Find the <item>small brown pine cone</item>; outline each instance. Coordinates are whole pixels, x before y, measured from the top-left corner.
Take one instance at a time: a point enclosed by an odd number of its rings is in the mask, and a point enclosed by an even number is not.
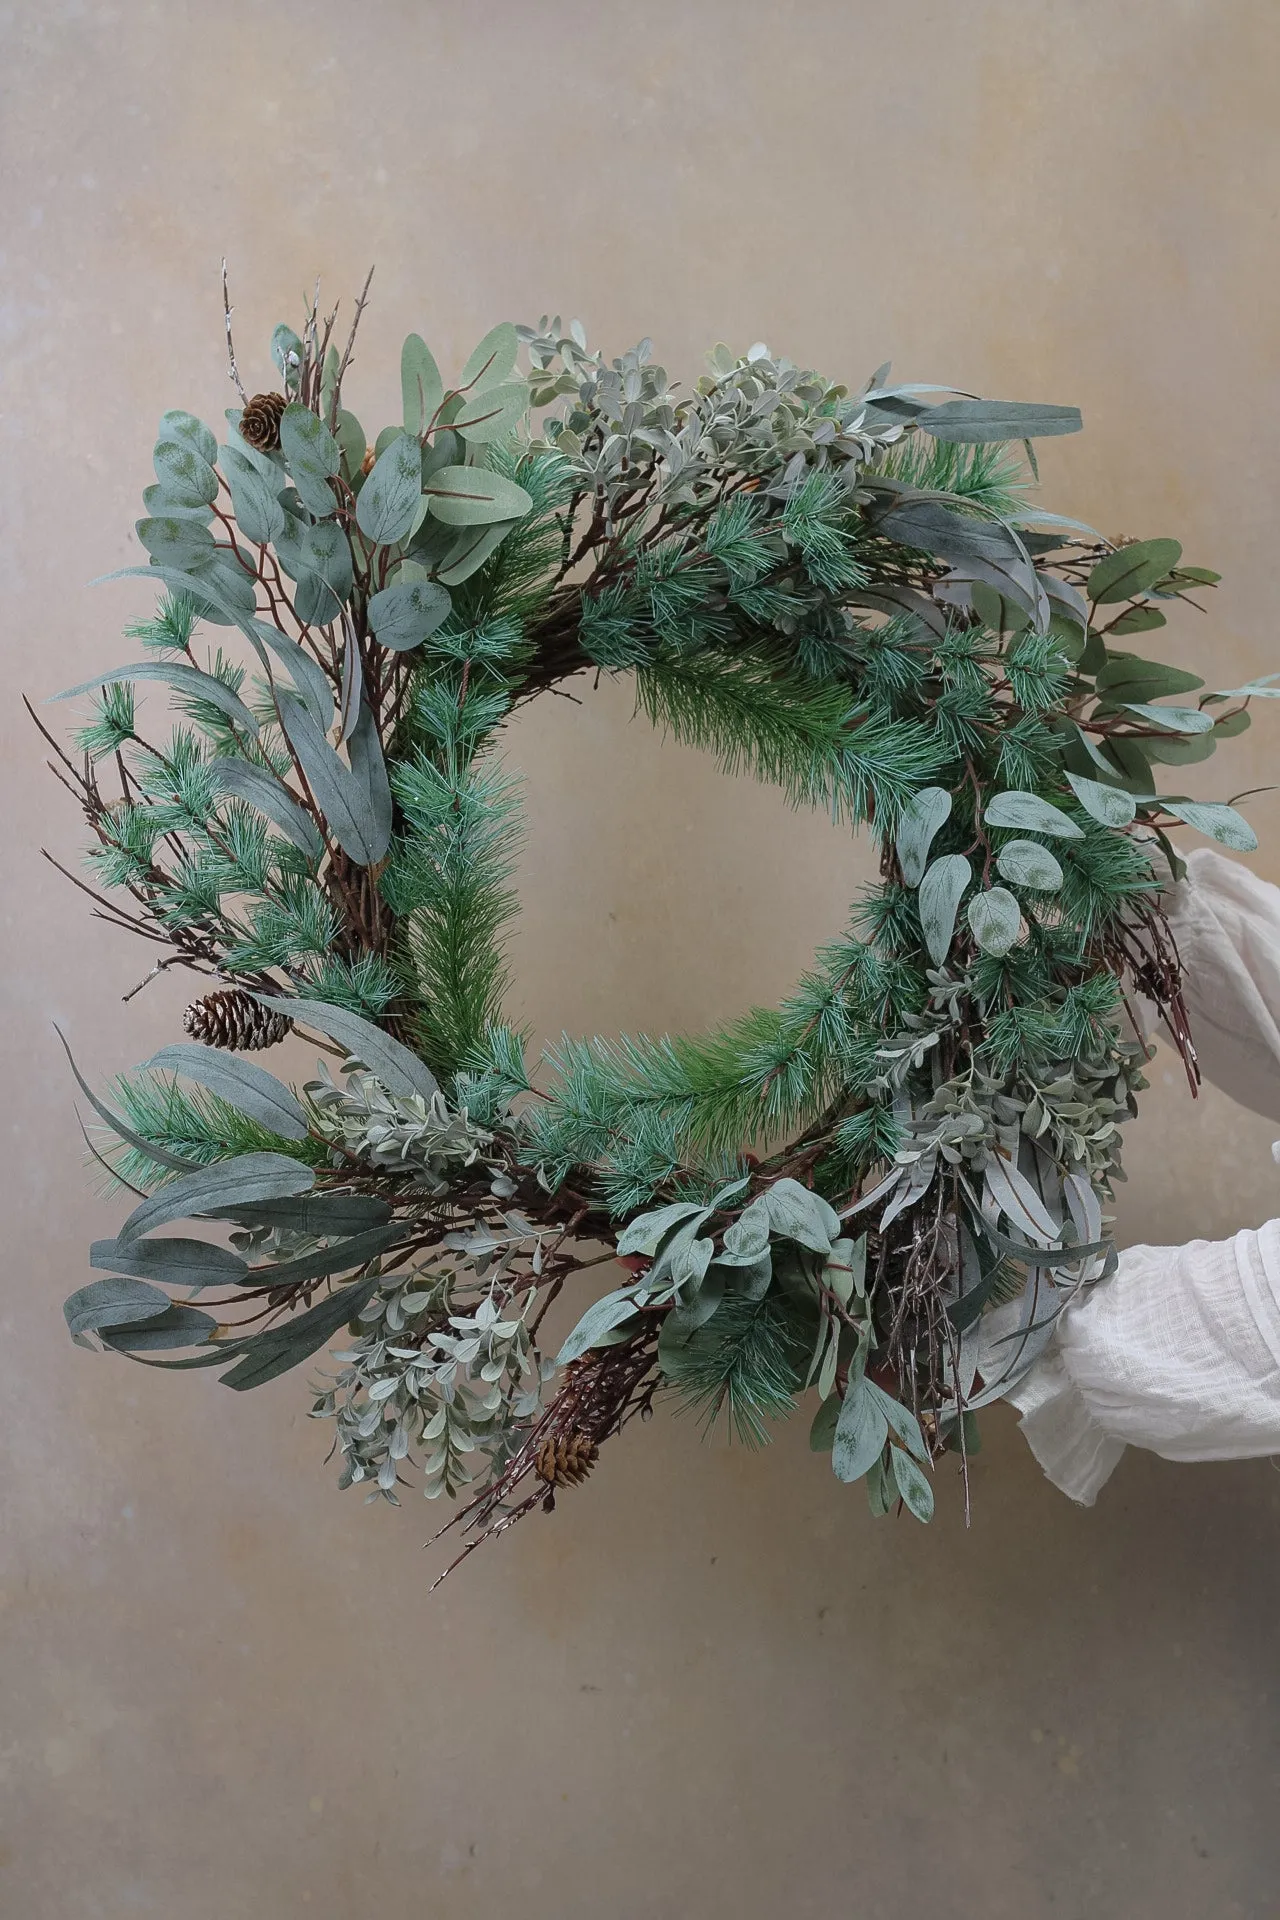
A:
[[[188,1005],[183,1016],[183,1028],[191,1038],[205,1045],[235,1051],[259,1050],[277,1044],[291,1031],[293,1022],[289,1017],[260,1005],[245,989],[234,988],[214,991]]]
[[[598,1445],[585,1434],[572,1434],[567,1436],[549,1436],[539,1448],[535,1464],[538,1477],[551,1487],[575,1486],[581,1484],[590,1472],[598,1456]]]
[[[244,407],[238,429],[241,437],[251,446],[262,451],[274,450],[280,446],[280,420],[287,404],[285,396],[275,392],[253,395]]]

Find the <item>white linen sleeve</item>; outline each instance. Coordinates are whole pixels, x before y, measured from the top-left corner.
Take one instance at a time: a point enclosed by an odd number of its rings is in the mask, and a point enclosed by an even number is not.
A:
[[[1052,1346],[1007,1397],[1020,1411],[1022,1431],[1046,1474],[1064,1493],[1091,1505],[1129,1443],[1177,1461],[1254,1457],[1280,1451],[1280,1220],[1222,1242],[1195,1241],[1181,1247],[1136,1246],[1121,1253],[1117,1273],[1065,1308]],[[1203,1074],[1241,1104],[1280,1121],[1280,891],[1209,849],[1191,854],[1188,876],[1170,901],[1170,918],[1186,975],[1185,993]]]

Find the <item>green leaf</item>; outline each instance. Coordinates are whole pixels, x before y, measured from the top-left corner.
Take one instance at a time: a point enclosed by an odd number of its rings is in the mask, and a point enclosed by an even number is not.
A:
[[[608,1334],[633,1316],[636,1312],[635,1289],[628,1288],[605,1295],[590,1306],[566,1338],[557,1356],[557,1366],[563,1366],[578,1358]]]
[[[929,408],[916,417],[918,426],[936,440],[966,444],[1000,443],[1073,433],[1082,430],[1081,412],[1076,407],[966,399],[962,399]]]
[[[1178,564],[1182,550],[1179,542],[1168,539],[1155,539],[1131,543],[1105,557],[1091,572],[1087,585],[1089,596],[1093,601],[1108,604],[1121,602],[1140,596]]]
[[[301,700],[282,688],[276,695],[283,728],[299,760],[314,797],[334,838],[350,858],[362,866],[373,866],[385,856],[390,840],[390,813],[360,777],[354,765],[344,763]],[[360,720],[371,725],[366,708]],[[353,747],[360,728],[352,736]]]
[[[926,947],[935,966],[940,967],[944,964],[951,945],[959,903],[972,878],[972,871],[968,860],[963,855],[951,854],[934,861],[923,875],[918,892],[919,914]]]
[[[284,1324],[241,1343],[246,1356],[221,1378],[221,1383],[237,1391],[250,1390],[292,1369],[314,1353],[364,1307],[378,1284],[376,1276],[342,1287],[313,1308]]]
[[[762,1195],[774,1235],[825,1255],[840,1233],[840,1217],[821,1196],[788,1177],[774,1182]]]
[[[157,479],[167,495],[180,507],[191,509],[208,507],[217,499],[218,477],[212,465],[189,443],[174,439],[160,439],[153,450],[153,464]]]
[[[1040,833],[1052,837],[1075,839],[1083,838],[1083,830],[1057,807],[1028,791],[1008,790],[995,795],[986,807],[984,817],[988,825]]]
[[[412,528],[421,496],[421,451],[418,441],[410,433],[402,433],[393,438],[379,457],[364,484],[357,501],[357,521],[362,532],[375,544],[392,545],[404,538]]]
[[[997,855],[996,866],[1002,877],[1015,884],[1043,891],[1055,891],[1063,885],[1062,867],[1052,853],[1037,842],[1017,838],[1004,844]]]
[[[443,397],[443,381],[433,356],[420,336],[413,332],[404,341],[401,358],[401,376],[404,431],[421,440],[433,422]]]
[[[968,921],[977,943],[984,951],[999,956],[1009,951],[1017,939],[1021,922],[1021,912],[1016,898],[1003,887],[994,886],[970,899],[967,911]]]
[[[277,472],[275,484],[265,478],[258,466],[234,447],[224,445],[219,454],[221,468],[230,489],[236,520],[245,538],[254,545],[273,544],[285,529],[285,514],[278,497],[286,477]]]
[[[119,1138],[159,1166],[182,1172],[195,1170],[199,1164],[173,1154],[166,1149],[154,1144],[136,1132],[100,1100],[79,1070],[67,1041],[60,1028],[54,1022],[54,1030],[62,1045],[75,1080],[94,1111]]]
[[[683,1223],[690,1221],[700,1223],[708,1217],[708,1209],[697,1202],[676,1202],[637,1216],[623,1230],[616,1241],[619,1257],[637,1255],[654,1258],[670,1234]]]
[[[1163,804],[1166,810],[1211,839],[1236,851],[1253,852],[1258,846],[1257,837],[1250,825],[1233,807],[1222,803],[1182,802],[1164,800]]]
[[[323,519],[335,512],[336,500],[329,482],[340,471],[341,451],[338,443],[320,418],[299,402],[293,401],[284,409],[280,424],[280,444],[297,490],[309,511]]]
[[[1135,818],[1136,804],[1131,793],[1067,771],[1066,777],[1082,807],[1097,821],[1108,827],[1124,827]]]
[[[846,1484],[857,1482],[879,1458],[888,1436],[888,1426],[886,1416],[876,1398],[868,1389],[870,1384],[863,1378],[849,1384],[841,1403],[833,1438],[832,1465],[836,1477]]]
[[[316,1000],[256,993],[254,997],[267,1007],[290,1016],[300,1025],[313,1027],[347,1049],[349,1056],[360,1060],[392,1094],[429,1101],[439,1092],[439,1084],[428,1068],[410,1049],[360,1016],[344,1008]]]
[[[122,1246],[115,1240],[96,1240],[90,1247],[90,1265],[97,1269],[196,1291],[210,1286],[239,1287],[248,1273],[248,1265],[236,1252],[213,1243],[174,1236],[163,1236]]]
[[[1202,709],[1177,706],[1162,706],[1130,701],[1121,702],[1125,709],[1154,725],[1179,733],[1197,734],[1209,732],[1213,725],[1212,715]]]
[[[1109,702],[1149,701],[1172,694],[1195,691],[1205,684],[1198,675],[1157,662],[1149,661],[1130,653],[1109,650],[1107,661],[1096,676],[1097,691]]]
[[[126,1353],[166,1350],[205,1344],[217,1330],[218,1322],[212,1315],[190,1305],[174,1303],[164,1312],[151,1318],[113,1326],[100,1332],[104,1345]]]
[[[218,1217],[224,1208],[308,1191],[314,1185],[314,1172],[299,1161],[271,1151],[240,1155],[177,1178],[140,1203],[121,1226],[117,1238],[120,1243],[136,1242],[158,1225],[199,1214]]]
[[[451,424],[470,444],[486,444],[503,438],[513,433],[528,411],[529,395],[527,383],[522,378],[489,386],[470,396]]]
[[[464,529],[446,551],[437,570],[437,578],[448,587],[460,585],[482,567],[507,537],[517,522],[508,520],[474,528]]]
[[[344,528],[335,519],[320,522],[305,529],[291,555],[298,569],[295,603],[298,618],[306,625],[327,625],[338,618],[351,590],[353,572],[350,548]]]
[[[216,545],[211,531],[203,521],[187,515],[159,518],[142,518],[135,523],[135,530],[143,547],[162,564],[183,569],[205,566],[216,557]]]
[[[918,887],[926,868],[930,847],[936,834],[949,817],[952,809],[951,795],[944,789],[931,786],[917,791],[902,810],[896,837],[896,849],[904,881],[908,887]]]
[[[397,651],[407,651],[417,646],[442,624],[451,611],[451,598],[448,589],[431,579],[399,580],[372,596],[368,604],[369,623],[380,644]]]
[[[256,736],[258,732],[257,720],[235,693],[220,680],[198,669],[175,662],[150,660],[112,669],[51,697],[53,702],[69,699],[117,681],[158,681],[169,685],[189,697],[197,697],[217,707],[248,734]]]
[[[356,1236],[391,1220],[392,1209],[386,1201],[373,1197],[344,1192],[310,1192],[297,1196],[279,1198],[224,1210],[219,1217],[244,1225],[286,1229],[313,1238]]]
[[[130,1278],[113,1278],[92,1282],[72,1293],[64,1303],[63,1312],[72,1338],[78,1345],[89,1346],[83,1335],[116,1325],[125,1325],[166,1312],[171,1304],[168,1294],[145,1282]]]
[[[489,331],[468,359],[459,382],[459,389],[471,396],[507,379],[515,367],[519,343],[515,327],[508,322],[499,324]]]
[[[185,1042],[167,1046],[143,1063],[144,1070],[172,1072],[203,1086],[271,1132],[288,1139],[301,1140],[308,1137],[307,1117],[293,1093],[262,1066],[214,1047]]]
[[[157,437],[161,441],[168,440],[189,446],[209,467],[215,463],[217,452],[216,438],[207,426],[195,416],[183,410],[170,410],[162,415]]]
[[[224,795],[252,806],[280,829],[291,843],[313,860],[318,861],[323,853],[323,840],[313,820],[273,774],[265,769],[229,755],[219,755],[211,764],[210,770],[215,789]]]
[[[271,357],[283,379],[295,385],[303,348],[303,342],[293,329],[284,323],[279,323],[273,331],[270,344]]]
[[[810,1428],[809,1441],[810,1450],[814,1452],[832,1452],[836,1428],[843,1403],[834,1396],[823,1401],[816,1413]]]
[[[458,526],[482,525],[501,520],[519,520],[532,509],[532,500],[526,491],[500,474],[472,466],[447,466],[435,472],[426,488],[430,512],[446,524]]]
[[[867,1380],[866,1385],[883,1412],[891,1429],[919,1462],[927,1467],[929,1459],[928,1450],[918,1421],[911,1409],[895,1399],[872,1382]]]
[[[934,1495],[929,1481],[919,1466],[903,1449],[895,1447],[891,1451],[892,1468],[898,1489],[908,1510],[922,1523],[926,1523],[932,1518],[934,1510]]]
[[[1144,603],[1131,606],[1108,624],[1108,636],[1119,636],[1158,629],[1167,623],[1165,614],[1156,608]]]

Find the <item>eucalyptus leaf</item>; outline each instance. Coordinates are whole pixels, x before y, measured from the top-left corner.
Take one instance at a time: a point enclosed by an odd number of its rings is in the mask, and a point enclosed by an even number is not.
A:
[[[260,1065],[214,1047],[184,1042],[166,1046],[144,1063],[144,1069],[177,1074],[204,1087],[265,1128],[284,1138],[300,1141],[308,1136],[307,1116],[291,1091]]]
[[[224,1209],[218,1217],[244,1226],[283,1229],[313,1238],[358,1235],[389,1222],[394,1212],[387,1202],[377,1197],[339,1191],[325,1191],[260,1201],[249,1205]]]
[[[272,1288],[305,1284],[366,1265],[394,1246],[413,1236],[413,1223],[392,1221],[369,1229],[331,1245],[282,1261],[274,1261],[251,1270],[248,1277],[251,1284],[268,1285]]]
[[[968,444],[1000,443],[1073,433],[1082,430],[1081,412],[1076,407],[970,399],[960,399],[929,408],[918,416],[918,426],[936,440]]]
[[[444,586],[451,588],[461,584],[479,570],[503,542],[518,521],[504,520],[487,525],[464,529],[450,545],[440,561],[436,576]]]
[[[168,1350],[203,1345],[215,1334],[219,1323],[212,1315],[188,1304],[174,1303],[164,1312],[150,1318],[103,1328],[100,1335],[106,1347],[128,1353]]]
[[[220,450],[219,461],[231,493],[236,520],[246,539],[256,545],[273,544],[285,529],[285,514],[278,498],[286,477],[277,474],[275,485],[263,475],[257,464],[233,447],[225,446]]]
[[[911,1454],[923,1465],[928,1466],[929,1454],[918,1419],[911,1409],[892,1397],[869,1379],[865,1384],[875,1402],[884,1414],[888,1425]]]
[[[951,795],[944,789],[931,786],[915,792],[902,810],[896,836],[896,849],[905,884],[910,887],[918,886],[924,874],[931,845],[936,834],[949,817],[952,809]]]
[[[401,377],[404,430],[421,440],[432,425],[443,398],[443,381],[436,362],[422,338],[415,333],[406,337],[401,353]]]
[[[519,344],[516,328],[509,322],[500,323],[488,332],[467,360],[459,382],[459,391],[469,395],[478,393],[507,379],[515,367]]]
[[[1069,839],[1084,838],[1082,829],[1057,807],[1031,793],[1019,790],[1007,790],[996,795],[988,802],[984,815],[986,823],[993,826],[1041,833],[1047,836]]]
[[[189,509],[209,507],[217,499],[219,477],[210,462],[190,443],[176,439],[164,438],[157,442],[153,452],[153,466],[159,483],[169,497],[178,505]]]
[[[451,611],[451,597],[446,587],[433,580],[398,581],[373,595],[368,602],[368,621],[380,644],[397,651],[407,651],[419,645],[445,621]]]
[[[700,1223],[708,1217],[708,1209],[699,1203],[686,1201],[672,1203],[637,1216],[620,1233],[617,1240],[617,1250],[620,1257],[635,1256],[654,1257],[672,1233],[682,1224],[692,1221]]]
[[[392,545],[404,538],[412,527],[421,496],[421,450],[417,440],[410,433],[401,433],[394,438],[378,458],[359,495],[356,512],[358,525],[367,538],[375,544]]]
[[[161,564],[185,570],[202,567],[215,559],[217,550],[212,532],[203,520],[187,514],[161,518],[142,518],[134,524],[141,545]]]
[[[840,1217],[821,1196],[792,1178],[787,1177],[774,1182],[762,1195],[773,1234],[825,1255],[840,1233]]]
[[[138,1241],[158,1225],[199,1214],[217,1217],[224,1207],[242,1207],[254,1202],[307,1192],[315,1183],[312,1169],[289,1157],[271,1152],[257,1152],[236,1156],[182,1176],[165,1185],[134,1209],[120,1228],[117,1238],[122,1245]]]
[[[282,1325],[243,1342],[244,1357],[222,1377],[220,1383],[238,1391],[255,1388],[301,1364],[347,1324],[367,1303],[378,1283],[376,1276],[342,1287],[315,1306]]]
[[[1063,885],[1063,871],[1055,856],[1038,842],[1016,839],[1005,843],[997,854],[996,865],[1002,877],[1015,884],[1043,891],[1055,891]]]
[[[941,857],[930,865],[920,882],[918,898],[920,920],[926,947],[935,966],[943,966],[950,948],[960,901],[972,878],[972,868],[964,855],[953,854]]]
[[[631,1318],[636,1312],[635,1288],[627,1288],[606,1295],[594,1302],[586,1311],[564,1341],[557,1356],[557,1366],[563,1366],[580,1357],[606,1335]]]
[[[1133,654],[1109,649],[1106,662],[1096,676],[1098,694],[1118,704],[1134,701],[1151,701],[1173,694],[1199,690],[1205,683],[1199,675],[1158,662],[1149,661]]]
[[[373,866],[385,856],[390,840],[390,810],[380,791],[374,794],[354,769],[343,762],[300,699],[282,689],[276,697],[282,725],[331,832],[347,856],[363,867]]]
[[[526,381],[517,379],[486,386],[480,391],[469,396],[451,423],[454,430],[471,444],[486,444],[506,437],[515,431],[529,408],[529,391]]]
[[[144,1281],[131,1278],[110,1278],[92,1282],[72,1293],[64,1303],[64,1316],[73,1340],[84,1347],[89,1344],[83,1336],[116,1325],[130,1325],[141,1319],[155,1317],[167,1311],[171,1305],[170,1297],[160,1289]]]
[[[253,715],[234,692],[221,681],[197,668],[166,660],[148,660],[108,670],[52,697],[54,702],[76,697],[108,684],[121,681],[154,681],[166,684],[187,696],[202,699],[220,710],[247,734],[257,736],[258,726]]]
[[[308,510],[322,519],[332,515],[337,503],[329,481],[340,472],[341,452],[339,444],[319,417],[297,400],[285,407],[280,422],[280,445],[298,493]]]
[[[1177,706],[1159,706],[1146,703],[1127,701],[1122,703],[1125,709],[1153,725],[1184,734],[1198,734],[1210,731],[1213,725],[1212,714],[1202,709]]]
[[[530,512],[533,503],[527,492],[504,476],[483,468],[468,466],[448,466],[435,471],[426,487],[430,512],[438,519],[453,526],[475,526],[502,520],[519,520]]]
[[[100,1100],[79,1070],[67,1041],[60,1028],[54,1022],[54,1030],[66,1054],[74,1078],[91,1107],[112,1131],[126,1143],[152,1160],[156,1165],[180,1172],[195,1171],[199,1164],[179,1156],[141,1136]]]
[[[1162,803],[1166,810],[1211,839],[1226,847],[1243,852],[1254,852],[1258,845],[1257,837],[1249,823],[1232,807],[1223,803],[1181,802],[1167,800]]]
[[[90,1265],[97,1269],[197,1291],[210,1286],[241,1287],[248,1270],[247,1263],[233,1250],[209,1242],[174,1236],[138,1240],[123,1246],[114,1240],[97,1240],[90,1247]]]
[[[846,1484],[857,1482],[879,1458],[888,1436],[888,1425],[886,1416],[876,1398],[869,1390],[870,1383],[863,1378],[855,1383],[851,1381],[841,1402],[832,1443],[832,1466],[836,1477]]]
[[[1182,550],[1179,542],[1169,539],[1154,539],[1130,543],[1107,556],[1093,568],[1087,584],[1088,596],[1095,602],[1110,604],[1126,601],[1142,594],[1177,566]]]
[[[200,419],[183,409],[168,410],[162,415],[157,436],[158,441],[172,441],[191,447],[207,465],[212,466],[216,460],[217,444],[214,434]]]
[[[979,946],[987,952],[1000,957],[1016,943],[1021,923],[1021,912],[1016,898],[1003,887],[993,886],[975,896],[969,902],[967,915],[970,927]]]
[[[439,1090],[439,1084],[424,1062],[396,1039],[348,1009],[317,1000],[254,993],[254,997],[265,1006],[285,1014],[304,1026],[312,1026],[347,1050],[349,1057],[356,1058],[393,1094],[430,1101]]]
[[[1067,771],[1066,777],[1082,807],[1096,820],[1109,827],[1124,827],[1134,819],[1136,812],[1136,801],[1127,791]]]
[[[919,1465],[903,1449],[895,1447],[891,1451],[892,1469],[899,1493],[908,1509],[917,1520],[927,1524],[934,1512],[934,1494],[929,1481]]]
[[[241,801],[253,807],[280,829],[292,844],[314,861],[318,861],[323,853],[323,840],[314,822],[272,772],[229,755],[219,755],[212,763],[210,769],[215,789],[229,798]]]

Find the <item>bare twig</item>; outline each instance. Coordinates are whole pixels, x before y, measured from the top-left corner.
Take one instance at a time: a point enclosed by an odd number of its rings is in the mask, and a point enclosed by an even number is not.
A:
[[[229,367],[229,375],[236,388],[242,403],[247,405],[247,396],[238,371],[232,333],[232,311],[229,301],[228,270],[225,256],[222,261],[222,282],[226,339]]]

